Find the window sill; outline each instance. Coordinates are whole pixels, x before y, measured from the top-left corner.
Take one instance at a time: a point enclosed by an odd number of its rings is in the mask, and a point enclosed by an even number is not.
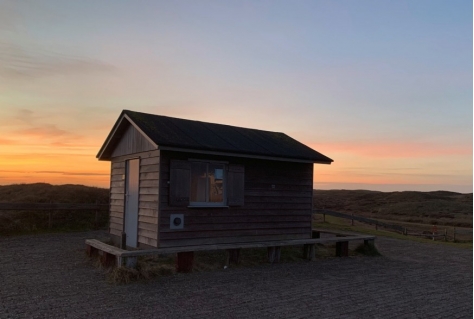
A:
[[[229,206],[225,205],[191,205],[187,206],[187,208],[229,208]]]

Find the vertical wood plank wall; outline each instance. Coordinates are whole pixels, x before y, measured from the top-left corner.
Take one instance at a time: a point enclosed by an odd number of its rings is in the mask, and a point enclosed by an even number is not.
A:
[[[162,150],[160,160],[160,211],[159,215],[160,247],[165,247],[221,243],[260,241],[265,240],[294,239],[311,238],[312,199],[313,187],[313,164],[260,160],[181,153]],[[224,208],[202,208],[170,207],[169,202],[169,195],[170,159],[178,159],[185,160],[189,158],[227,161],[230,164],[241,164],[245,166],[245,191],[244,206]],[[172,213],[184,213],[184,228],[180,230],[170,230],[170,217]]]
[[[110,199],[110,226],[109,230],[112,235],[120,236],[123,230],[125,184],[125,180],[126,160],[140,157],[140,172],[138,224],[138,243],[157,248],[159,239],[158,234],[159,182],[160,150],[144,152],[112,158],[111,178]]]
[[[110,205],[109,228],[109,232],[113,235],[120,236],[124,228],[123,225],[124,211],[125,177],[125,160],[112,160],[111,164],[110,191]]]
[[[115,147],[113,151],[111,156],[112,158],[125,155],[134,154],[139,152],[148,151],[155,149],[155,148],[133,125],[129,125],[126,129],[117,145]]]

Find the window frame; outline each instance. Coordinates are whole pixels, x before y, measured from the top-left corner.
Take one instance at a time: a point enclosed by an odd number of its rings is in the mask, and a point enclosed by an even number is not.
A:
[[[189,159],[188,161],[190,164],[190,181],[189,179],[190,191],[189,208],[216,207],[228,207],[227,202],[227,187],[228,189],[227,181],[228,183],[227,176],[228,162],[224,161],[220,161],[199,159]],[[223,202],[209,202],[210,197],[209,194],[209,177],[206,178],[206,189],[205,187],[206,195],[206,200],[208,201],[202,202],[195,202],[191,201],[192,183],[193,174],[192,171],[192,163],[206,163],[206,174],[209,175],[209,165],[212,164],[223,165]]]

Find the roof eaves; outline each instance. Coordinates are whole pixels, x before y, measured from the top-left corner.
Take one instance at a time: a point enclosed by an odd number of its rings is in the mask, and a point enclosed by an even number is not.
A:
[[[201,149],[194,149],[183,147],[176,146],[160,145],[159,148],[160,150],[171,151],[183,152],[214,155],[226,156],[239,157],[260,159],[271,160],[306,163],[325,164],[330,165],[332,161],[326,161],[307,158],[295,158],[278,156],[264,155],[260,154],[242,153],[236,152],[220,151]]]
[[[140,133],[156,148],[158,148],[158,144],[143,131],[140,126],[136,123],[126,114],[124,116]]]
[[[157,149],[158,145],[146,134],[143,131],[131,118],[127,114],[127,110],[123,110],[106,139],[104,143],[96,156],[99,160],[105,159],[104,158],[103,154],[104,155],[110,146],[118,129],[121,127],[122,123],[125,119],[136,129]]]
[[[109,133],[105,141],[96,156],[99,160],[101,160],[105,151],[108,147],[110,142],[115,134],[123,119],[123,116],[125,112],[125,110],[123,110],[116,121],[112,129]]]

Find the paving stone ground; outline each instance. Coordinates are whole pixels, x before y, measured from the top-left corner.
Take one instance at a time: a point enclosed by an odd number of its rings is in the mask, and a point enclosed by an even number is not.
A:
[[[383,257],[359,257],[319,259],[313,262],[286,263],[170,276],[153,280],[125,285],[112,285],[105,280],[103,271],[94,267],[84,254],[84,239],[104,236],[103,232],[84,232],[78,233],[37,235],[0,238],[0,318],[360,318],[473,318],[473,303],[472,250],[433,244],[385,238],[378,238],[376,244]]]

